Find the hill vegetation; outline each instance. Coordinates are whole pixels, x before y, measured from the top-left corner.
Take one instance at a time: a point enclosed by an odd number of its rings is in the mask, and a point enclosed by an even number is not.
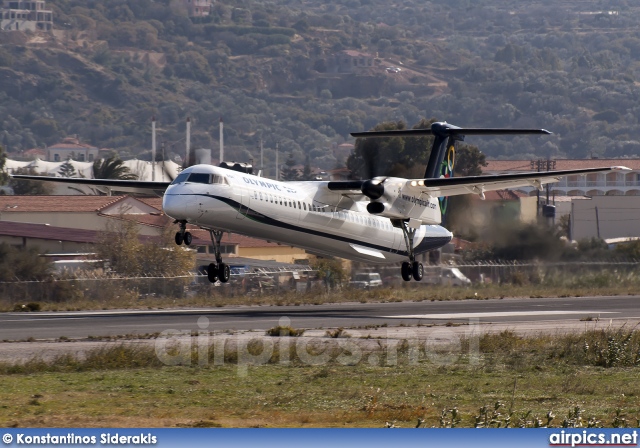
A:
[[[257,159],[258,140],[264,141],[267,176],[274,174],[275,144],[301,164],[308,156],[312,165],[328,169],[344,164],[346,157],[334,154],[333,146],[349,140],[348,132],[369,129],[381,122],[402,121],[410,125],[434,118],[466,126],[539,127],[551,129],[555,135],[542,139],[527,137],[473,140],[489,157],[616,157],[640,155],[638,70],[640,65],[640,7],[627,0],[611,0],[604,11],[602,1],[563,2],[544,0],[529,1],[405,0],[391,4],[382,0],[290,1],[227,0],[214,3],[210,17],[190,19],[178,0],[49,0],[46,5],[54,10],[54,35],[0,31],[0,142],[11,154],[54,143],[72,133],[96,146],[116,149],[123,156],[149,157],[151,116],[158,118],[161,141],[166,141],[166,153],[183,153],[185,121],[189,115],[193,121],[193,147],[217,148],[218,119],[225,119],[225,148],[228,158],[239,160]],[[353,73],[335,73],[335,53],[349,49],[377,56],[374,67],[361,67]]]

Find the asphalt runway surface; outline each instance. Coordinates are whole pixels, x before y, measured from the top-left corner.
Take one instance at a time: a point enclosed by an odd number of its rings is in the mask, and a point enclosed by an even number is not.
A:
[[[463,324],[498,325],[503,329],[544,324],[547,329],[560,328],[568,323],[579,324],[589,318],[603,322],[615,322],[618,326],[627,322],[635,326],[640,320],[640,296],[614,296],[610,297],[541,298],[381,303],[355,303],[299,306],[269,306],[163,310],[15,313],[0,313],[0,341],[17,341],[30,339],[84,338],[136,334],[143,335],[170,330],[191,331],[205,330],[211,332],[235,330],[265,330],[280,324],[289,325],[295,328],[321,329],[342,327],[349,328],[377,325],[400,326],[439,324]]]

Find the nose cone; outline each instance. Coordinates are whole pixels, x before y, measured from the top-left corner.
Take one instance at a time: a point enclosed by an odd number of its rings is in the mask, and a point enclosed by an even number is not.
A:
[[[181,196],[172,194],[165,194],[163,197],[163,210],[166,215],[172,218],[179,220],[185,219],[185,207],[186,203]]]

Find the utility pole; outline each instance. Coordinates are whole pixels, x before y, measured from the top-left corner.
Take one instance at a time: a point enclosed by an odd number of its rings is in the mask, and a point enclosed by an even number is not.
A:
[[[279,142],[277,142],[276,145],[276,181],[279,181],[280,176],[279,165],[279,160],[278,162],[279,154]]]
[[[191,135],[191,122],[190,117],[187,117],[186,126],[186,159],[184,164],[182,164],[186,167],[190,166],[190,157]]]
[[[601,239],[600,229],[599,218],[598,208],[596,205],[595,209],[595,213],[597,229],[597,235],[598,239]]]
[[[261,137],[259,142],[260,148],[260,171],[262,174],[260,175],[264,176],[264,172],[263,157],[263,141]]]
[[[152,157],[151,166],[152,175],[151,180],[155,182],[155,175],[156,153],[156,122],[155,117],[152,117],[152,152],[151,159]]]
[[[220,161],[218,162],[222,163],[224,160],[224,139],[223,120],[221,116],[219,122],[220,123],[219,127],[219,131],[220,151],[220,156],[219,154]]]

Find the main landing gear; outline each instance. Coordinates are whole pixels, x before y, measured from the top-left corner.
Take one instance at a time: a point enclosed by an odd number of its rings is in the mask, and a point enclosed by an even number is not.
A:
[[[413,242],[416,230],[415,228],[409,227],[407,221],[400,221],[393,224],[402,229],[408,254],[409,254],[409,261],[402,262],[401,270],[401,274],[404,281],[410,281],[412,278],[417,281],[423,280],[424,270],[422,263],[416,261],[414,251]]]
[[[230,267],[226,264],[222,262],[220,247],[220,243],[223,233],[222,231],[210,231],[210,234],[214,249],[216,261],[216,263],[211,263],[207,269],[208,279],[212,284],[219,280],[223,283],[228,282],[230,277]],[[175,243],[178,245],[184,244],[188,246],[192,243],[192,234],[186,230],[186,221],[179,221],[180,230],[175,235]]]
[[[209,231],[214,248],[216,263],[210,263],[207,271],[208,273],[208,279],[212,284],[219,280],[223,283],[228,282],[230,277],[230,269],[228,265],[222,262],[220,247],[220,243],[223,233],[222,231],[211,230]]]
[[[191,245],[192,239],[192,234],[186,230],[186,221],[179,221],[180,230],[175,234],[175,243],[180,246],[183,242],[187,246]]]

